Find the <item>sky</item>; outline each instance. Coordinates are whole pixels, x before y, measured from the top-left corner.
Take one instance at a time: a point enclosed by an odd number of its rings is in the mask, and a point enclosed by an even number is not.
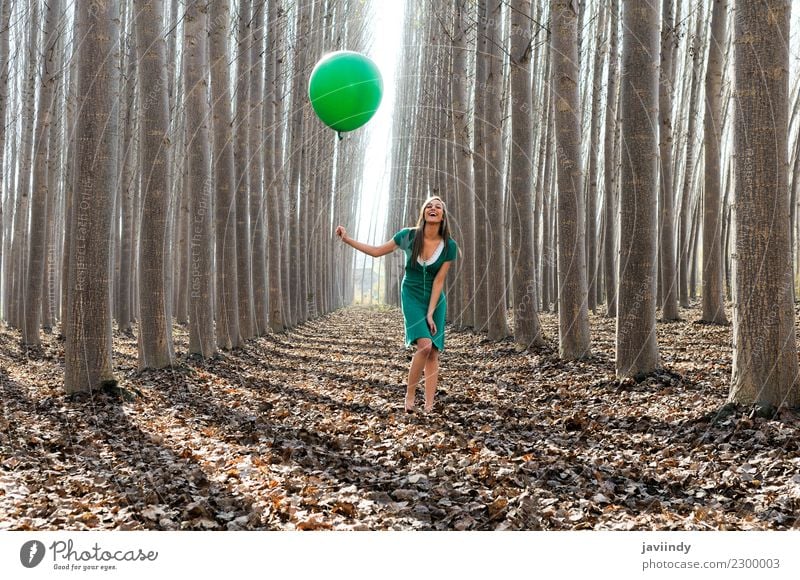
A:
[[[371,243],[383,243],[384,239],[385,210],[389,192],[389,174],[391,158],[392,122],[396,84],[395,72],[397,68],[397,61],[401,54],[402,30],[404,3],[394,0],[383,0],[372,3],[373,18],[372,23],[372,45],[366,53],[377,65],[381,72],[383,81],[383,98],[379,108],[375,115],[366,126],[369,139],[366,154],[362,194],[361,212],[357,226],[353,225],[351,230],[359,240]]]

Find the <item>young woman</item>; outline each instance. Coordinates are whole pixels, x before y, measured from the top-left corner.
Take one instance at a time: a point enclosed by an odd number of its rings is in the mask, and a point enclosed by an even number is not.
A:
[[[444,348],[444,335],[446,300],[443,290],[444,282],[452,261],[456,259],[458,252],[457,244],[450,236],[445,204],[440,197],[430,197],[423,205],[415,228],[403,228],[390,240],[379,246],[372,246],[349,238],[344,227],[336,227],[336,234],[343,242],[368,255],[378,257],[388,254],[398,248],[404,250],[406,257],[405,273],[401,286],[401,300],[405,326],[406,346],[415,345],[416,349],[409,371],[405,403],[405,410],[410,413],[414,410],[416,386],[421,381],[424,369],[425,387],[425,400],[424,409],[427,413],[433,408],[435,393],[438,381],[439,354]]]

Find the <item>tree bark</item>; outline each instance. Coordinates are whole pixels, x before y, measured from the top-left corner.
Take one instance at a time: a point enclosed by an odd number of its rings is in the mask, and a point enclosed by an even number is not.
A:
[[[672,96],[675,89],[672,75],[675,45],[678,41],[674,25],[673,8],[674,0],[663,0],[661,35],[661,60],[659,93],[660,145],[660,262],[661,266],[660,285],[662,296],[662,320],[667,321],[679,320],[677,291],[677,276],[675,255],[674,208],[673,151]]]
[[[735,138],[736,154],[733,340],[734,344],[733,371],[729,400],[737,403],[795,407],[800,403],[800,389],[792,296],[792,277],[787,179],[788,87],[789,55],[786,41],[789,37],[790,3],[785,0],[768,0],[749,2],[738,0],[736,4],[735,31],[735,75],[736,91]]]
[[[623,0],[623,76],[621,80],[622,133],[622,161],[620,187],[620,249],[618,311],[616,333],[616,373],[618,377],[633,377],[649,373],[660,367],[656,336],[656,292],[657,227],[655,210],[658,190],[658,137],[653,130],[653,117],[658,115],[658,95],[659,21],[660,9],[640,0]]]
[[[720,205],[721,191],[721,145],[724,126],[722,115],[722,82],[724,59],[724,49],[727,38],[727,18],[728,4],[727,0],[714,0],[713,7],[706,85],[705,146],[705,185],[703,193],[703,217],[702,320],[718,324],[728,324],[724,307],[722,270],[722,214]]]
[[[485,225],[487,248],[486,260],[479,263],[486,273],[486,297],[488,301],[488,339],[500,340],[510,335],[507,323],[506,291],[505,242],[506,231],[503,196],[504,190],[503,184],[504,164],[502,129],[503,75],[502,0],[483,0],[487,2],[486,49],[485,125],[486,177],[485,203],[486,213]],[[529,158],[529,147],[525,154]],[[530,108],[525,113],[530,115]]]
[[[558,220],[559,354],[561,358],[569,360],[582,358],[590,355],[590,340],[584,234],[583,180],[580,155],[580,119],[578,86],[579,64],[577,49],[578,17],[574,2],[567,0],[551,0],[551,44],[552,72],[551,83],[554,101],[556,136],[556,160],[558,168],[558,185],[557,206]]]
[[[605,189],[603,202],[604,222],[605,226],[603,240],[604,282],[606,298],[606,317],[615,317],[617,313],[617,295],[615,258],[616,252],[616,216],[619,162],[617,110],[618,98],[618,38],[619,16],[619,0],[612,0],[610,8],[610,32],[606,114],[604,171]]]
[[[248,139],[248,125],[251,121],[249,116],[250,37],[251,0],[239,0],[237,16],[237,38],[234,135],[234,153],[236,188],[235,192],[236,214],[237,297],[240,335],[244,340],[254,337],[253,323],[254,319],[251,272],[250,187],[250,155]]]
[[[509,8],[511,12],[511,120],[512,126],[510,160],[510,192],[512,207],[510,223],[511,244],[510,248],[513,283],[514,338],[517,343],[526,346],[539,346],[545,343],[539,322],[536,286],[534,240],[531,224],[533,218],[533,169],[532,160],[533,150],[531,117],[532,113],[531,80],[530,70],[532,43],[530,31],[531,7],[530,2],[525,0],[513,0]]]
[[[78,46],[76,59],[77,63],[79,104],[76,122],[75,196],[71,216],[73,241],[69,258],[69,266],[65,354],[65,390],[69,393],[94,390],[115,381],[112,370],[112,325],[110,295],[110,243],[116,167],[113,153],[117,138],[112,116],[113,108],[111,89],[117,63],[108,56],[117,50],[118,21],[112,12],[113,4],[97,5],[79,1],[76,5],[75,37],[83,39]]]
[[[136,41],[139,64],[139,103],[141,123],[141,171],[143,206],[139,243],[139,263],[138,290],[140,297],[147,297],[140,304],[138,369],[167,367],[173,363],[171,319],[167,317],[166,256],[167,222],[169,214],[168,166],[169,130],[169,107],[167,87],[166,44],[163,33],[163,0],[134,0]]]
[[[41,66],[41,78],[35,134],[34,157],[34,167],[31,194],[31,214],[30,237],[25,295],[27,301],[22,328],[23,344],[40,346],[40,335],[45,259],[46,230],[48,222],[48,212],[54,211],[54,207],[48,207],[48,187],[56,187],[48,182],[48,142],[55,109],[55,86],[59,73],[57,49],[61,24],[61,5],[59,0],[51,0],[43,6],[42,18],[44,26],[43,52]]]
[[[209,2],[210,30],[211,94],[213,126],[214,160],[216,231],[216,335],[218,347],[225,349],[237,348],[241,342],[239,323],[237,284],[237,238],[236,234],[237,214],[232,125],[231,95],[228,65],[229,57],[228,42],[230,15],[230,8],[225,2]]]
[[[190,226],[189,329],[189,353],[206,358],[214,355],[217,351],[213,314],[213,252],[212,231],[213,179],[211,173],[209,126],[211,115],[209,101],[207,49],[209,0],[192,0],[186,7],[184,30],[184,71],[186,87],[187,152]]]

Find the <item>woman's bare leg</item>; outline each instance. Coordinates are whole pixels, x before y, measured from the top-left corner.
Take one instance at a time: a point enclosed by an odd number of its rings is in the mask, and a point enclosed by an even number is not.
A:
[[[427,412],[433,408],[436,388],[438,384],[439,358],[439,352],[437,348],[433,347],[427,359],[424,370],[425,380],[425,403],[424,410]]]
[[[426,365],[429,356],[432,351],[432,342],[428,339],[419,339],[416,344],[417,349],[412,359],[411,365],[409,370],[407,390],[405,400],[405,407],[407,411],[413,409],[417,383],[421,382],[422,372]]]

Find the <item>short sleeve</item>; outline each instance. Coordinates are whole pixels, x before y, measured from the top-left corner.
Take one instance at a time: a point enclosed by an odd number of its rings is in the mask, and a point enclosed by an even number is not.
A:
[[[444,261],[453,261],[457,259],[458,255],[458,247],[455,241],[451,237],[448,241],[447,251],[445,256]]]
[[[409,250],[411,246],[410,236],[411,228],[404,228],[399,231],[393,236],[393,240],[397,245],[401,249],[405,251]]]

